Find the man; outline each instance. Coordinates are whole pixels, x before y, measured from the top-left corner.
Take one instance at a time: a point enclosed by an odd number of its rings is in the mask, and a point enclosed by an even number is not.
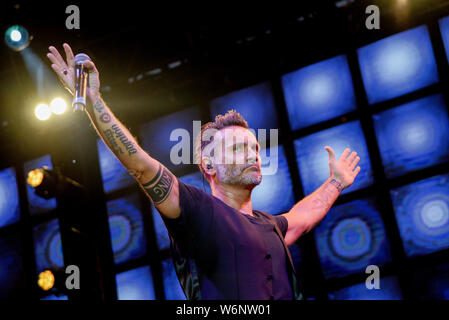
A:
[[[197,188],[182,183],[166,168],[142,149],[129,132],[115,117],[100,96],[99,74],[93,62],[89,61],[83,64],[90,74],[87,94],[88,104],[86,111],[92,123],[105,143],[134,177],[160,213],[170,233],[176,271],[187,297],[191,299],[247,299],[251,300],[274,299],[301,299],[302,295],[297,285],[294,269],[287,246],[292,244],[303,234],[307,233],[322,220],[343,189],[351,185],[361,168],[357,166],[360,159],[355,152],[346,149],[337,162],[334,152],[330,147],[326,147],[329,157],[330,176],[317,190],[296,204],[289,212],[274,217],[253,209],[251,199],[251,192],[262,180],[258,141],[248,129],[246,121],[236,111],[231,111],[202,127],[198,145],[199,168],[211,186],[212,196]],[[47,56],[51,60],[53,69],[69,91],[74,92],[74,56],[70,47],[64,43],[65,61],[55,47],[50,47]]]

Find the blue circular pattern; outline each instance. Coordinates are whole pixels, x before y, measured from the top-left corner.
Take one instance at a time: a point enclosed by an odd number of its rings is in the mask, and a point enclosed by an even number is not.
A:
[[[424,235],[437,238],[441,236],[447,236],[449,233],[449,197],[447,194],[439,193],[430,193],[419,198],[413,209],[412,216],[412,220],[415,228],[420,231]]]
[[[121,215],[111,215],[109,218],[109,222],[111,233],[111,238],[113,250],[115,253],[120,252],[126,249],[130,245],[132,238],[132,224],[127,216]]]
[[[372,236],[369,225],[359,217],[349,218],[340,220],[331,231],[331,248],[337,256],[343,259],[355,260],[358,259],[365,254],[369,253],[372,245]]]
[[[55,267],[59,268],[64,266],[63,254],[62,247],[61,236],[59,231],[56,231],[50,238],[48,242],[46,253],[47,255],[47,259],[53,267]]]

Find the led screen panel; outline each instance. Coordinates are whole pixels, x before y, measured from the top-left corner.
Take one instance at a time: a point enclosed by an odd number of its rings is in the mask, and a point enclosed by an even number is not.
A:
[[[381,266],[391,261],[390,247],[381,216],[373,199],[368,198],[350,202],[331,208],[331,210],[315,229],[315,238],[318,254],[321,262],[324,275],[327,278],[334,278],[356,273],[365,272],[367,265],[374,265]]]
[[[118,300],[155,300],[155,295],[152,275],[151,270],[149,266],[145,266],[123,272],[116,275],[116,279]]]
[[[354,121],[321,131],[299,139],[295,140],[296,157],[300,173],[301,180],[304,192],[307,195],[311,193],[324,183],[329,176],[328,152],[323,147],[330,146],[335,152],[337,160],[346,148],[350,148],[352,151],[356,151],[361,159],[358,165],[362,168],[353,184],[342,192],[343,194],[363,188],[371,185],[374,180],[368,150],[359,121]]]
[[[37,214],[47,212],[55,208],[56,208],[57,204],[56,199],[52,198],[47,200],[36,195],[33,188],[27,184],[27,190],[29,206],[29,210],[30,214]],[[25,177],[27,177],[29,171],[34,169],[39,168],[46,166],[53,169],[51,158],[49,154],[44,156],[24,163]]]
[[[97,139],[97,144],[100,166],[103,184],[104,192],[109,193],[116,190],[130,186],[136,183],[134,179],[128,172],[118,159],[108,148],[101,139]]]
[[[262,182],[257,186],[253,190],[251,198],[254,209],[273,214],[283,213],[289,211],[295,203],[295,199],[289,170],[284,150],[282,146],[273,146],[267,149],[262,149],[260,153],[262,164]]]
[[[193,107],[165,116],[149,122],[141,126],[142,144],[143,149],[148,152],[150,156],[159,161],[170,170],[176,170],[181,164],[192,164],[194,159],[193,156],[193,146],[197,135],[200,131],[201,123],[197,123],[198,129],[194,131],[194,121],[201,121],[200,109],[196,107]]]
[[[224,115],[229,110],[234,109],[242,115],[248,123],[249,128],[258,129],[277,129],[278,127],[276,108],[271,86],[269,82],[265,82],[240,90],[236,91],[221,97],[216,98],[210,102],[212,118],[213,121],[218,114]]]
[[[0,236],[0,299],[13,298],[23,298],[23,291],[25,290],[24,275],[24,265],[22,260],[23,254],[23,248],[19,237],[22,236],[18,233],[10,236],[4,235]]]
[[[18,193],[16,176],[14,168],[9,168],[0,171],[0,228],[14,223],[18,222],[20,218],[20,209]]]
[[[114,260],[116,264],[118,264],[142,257],[146,253],[147,245],[145,236],[144,225],[141,211],[140,200],[137,194],[133,194],[133,195],[110,201],[107,203],[109,226],[110,230],[112,247],[114,255]]]
[[[431,253],[449,247],[449,175],[446,174],[419,181],[390,191],[392,197],[396,218],[406,254],[410,257],[420,255]]]
[[[164,286],[165,296],[166,300],[187,300],[178,279],[173,265],[173,261],[171,259],[167,259],[162,261],[163,280]]]
[[[68,300],[68,296],[66,295],[58,295],[60,296],[53,294],[46,296],[40,299],[41,300]]]
[[[342,289],[328,294],[329,300],[403,300],[402,290],[399,285],[398,281],[396,277],[387,277],[385,278],[380,278],[379,282],[380,288],[378,289],[367,289],[366,284],[364,283],[359,284]]]
[[[281,79],[290,123],[292,130],[296,130],[343,115],[356,109],[356,102],[352,80],[346,56],[342,55],[330,59],[313,64],[293,72],[283,75]]]
[[[373,116],[375,131],[382,160],[386,176],[390,178],[402,175],[408,172],[418,170],[433,165],[449,161],[449,118],[442,95],[433,95],[400,106],[380,113]]]
[[[415,271],[412,276],[413,278],[413,283],[414,291],[417,295],[417,298],[421,300],[449,300],[449,264],[445,263],[437,266],[429,267],[423,270]]]
[[[449,17],[446,17],[439,20],[440,29],[443,40],[444,45],[446,53],[447,58],[449,61]]]
[[[56,219],[49,222],[38,225],[34,227],[33,232],[34,243],[37,274],[47,269],[58,269],[64,267],[64,261],[61,237],[58,220]]]
[[[436,63],[428,31],[426,26],[421,26],[391,36],[375,42],[361,48],[357,50],[361,74],[369,103],[372,104],[398,97],[433,84],[439,81]]]

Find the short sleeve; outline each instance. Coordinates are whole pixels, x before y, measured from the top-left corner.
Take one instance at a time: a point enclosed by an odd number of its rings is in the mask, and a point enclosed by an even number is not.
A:
[[[276,215],[278,216],[274,216],[274,218],[284,238],[285,238],[287,230],[288,230],[288,223],[287,219],[284,216],[280,215]]]
[[[184,247],[185,244],[192,245],[193,243],[206,240],[207,232],[211,229],[210,227],[213,220],[213,200],[212,196],[201,190],[191,185],[185,184],[178,179],[179,191],[179,203],[181,211],[178,218],[172,219],[161,216],[164,222],[170,235],[180,246]]]

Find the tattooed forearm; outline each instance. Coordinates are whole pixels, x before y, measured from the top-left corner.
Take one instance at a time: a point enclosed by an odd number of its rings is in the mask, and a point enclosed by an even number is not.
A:
[[[115,154],[122,154],[124,153],[122,149],[119,146],[114,136],[114,132],[110,129],[106,129],[104,132],[106,139],[110,146],[112,150]]]
[[[119,139],[128,152],[129,155],[133,155],[133,154],[137,153],[137,151],[133,144],[124,134],[121,129],[117,124],[113,124],[112,127],[113,131],[114,129],[115,137]]]
[[[155,177],[150,181],[142,185],[156,205],[164,201],[168,196],[171,190],[173,185],[174,177],[166,168],[160,165],[158,171]]]
[[[336,197],[335,192],[335,187],[339,193],[340,191],[341,193],[341,188],[342,188],[340,183],[334,179],[332,179],[332,180],[325,184],[320,192],[317,194],[315,199],[313,199],[313,206],[315,210],[323,211],[325,213],[327,212],[335,201]]]
[[[102,99],[97,99],[97,100],[94,105],[94,109],[99,113],[101,113],[104,109],[104,107]]]
[[[142,177],[144,172],[143,171],[143,170],[128,169],[128,171],[136,180],[140,180]]]

